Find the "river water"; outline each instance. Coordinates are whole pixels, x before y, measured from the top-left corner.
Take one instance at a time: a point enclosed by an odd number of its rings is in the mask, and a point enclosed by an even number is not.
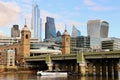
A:
[[[101,77],[93,76],[89,77],[87,76],[83,77],[75,75],[70,75],[66,77],[51,77],[53,76],[47,77],[37,76],[36,74],[26,73],[14,73],[0,74],[0,80],[120,80],[120,73],[119,71],[119,76],[117,78],[109,77]]]

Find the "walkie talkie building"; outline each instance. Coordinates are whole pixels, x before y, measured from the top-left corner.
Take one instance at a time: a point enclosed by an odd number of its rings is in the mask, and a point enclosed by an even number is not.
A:
[[[106,38],[108,37],[109,25],[109,23],[105,21],[101,20],[89,20],[87,24],[87,32],[88,36],[93,37]]]

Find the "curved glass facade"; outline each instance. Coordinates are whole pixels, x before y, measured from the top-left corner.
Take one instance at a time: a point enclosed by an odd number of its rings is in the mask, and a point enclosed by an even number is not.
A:
[[[90,47],[93,49],[101,49],[101,38],[107,38],[108,36],[109,27],[109,23],[105,21],[101,20],[89,20],[87,24],[87,33],[89,37],[90,35]]]
[[[72,37],[77,37],[81,36],[81,32],[74,26],[73,25],[72,32]]]
[[[109,23],[105,21],[99,20],[89,20],[87,24],[87,32],[88,36],[93,37],[103,38],[107,38],[108,36],[109,27]]]

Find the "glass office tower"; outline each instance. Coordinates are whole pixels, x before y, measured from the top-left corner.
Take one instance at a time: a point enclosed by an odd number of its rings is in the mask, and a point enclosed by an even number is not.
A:
[[[89,20],[87,24],[87,32],[88,36],[93,37],[103,38],[107,38],[108,36],[109,27],[109,23],[105,21],[101,20]]]
[[[77,37],[81,36],[81,32],[74,26],[73,25],[72,32],[72,37]]]
[[[54,18],[48,17],[46,18],[45,29],[45,39],[54,38],[56,37],[56,30],[54,20]]]
[[[34,3],[32,11],[32,27],[31,28],[32,32],[31,30],[32,34],[32,38],[36,38],[41,40],[42,31],[42,27],[41,23],[42,21],[40,17],[40,13],[39,6],[35,3]]]
[[[108,36],[109,27],[109,23],[105,21],[101,20],[89,20],[87,24],[87,33],[89,37],[90,35],[90,47],[93,49],[101,49],[101,39],[103,38],[107,38]]]

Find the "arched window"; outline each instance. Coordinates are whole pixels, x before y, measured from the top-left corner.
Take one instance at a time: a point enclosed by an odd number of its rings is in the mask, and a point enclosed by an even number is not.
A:
[[[26,39],[28,39],[28,33],[26,36]]]

